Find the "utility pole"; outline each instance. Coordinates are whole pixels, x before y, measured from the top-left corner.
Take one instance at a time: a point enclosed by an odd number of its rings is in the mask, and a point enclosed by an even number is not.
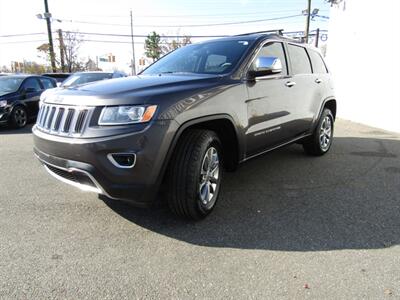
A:
[[[44,16],[46,20],[47,25],[47,29],[49,42],[49,48],[50,56],[52,71],[55,72],[56,72],[55,56],[54,51],[52,35],[51,26],[51,22],[50,17],[51,19],[51,15],[49,12],[48,4],[47,0],[44,0],[45,9],[45,13]]]
[[[305,43],[308,43],[309,33],[310,24],[311,12],[311,0],[306,0],[308,1],[307,14],[306,24],[305,33]]]
[[[61,29],[58,29],[59,40],[60,54],[60,60],[61,68],[62,72],[65,72],[65,65],[64,56],[65,50],[62,31]]]
[[[135,62],[135,51],[134,44],[133,27],[133,21],[132,10],[130,10],[131,29],[131,34],[132,52],[132,75],[136,75]]]
[[[318,48],[319,41],[320,35],[320,28],[317,28],[316,30],[315,43],[315,47]]]

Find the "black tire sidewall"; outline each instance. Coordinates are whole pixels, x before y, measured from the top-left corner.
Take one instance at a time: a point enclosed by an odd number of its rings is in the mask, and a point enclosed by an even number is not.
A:
[[[18,128],[22,128],[26,126],[28,122],[28,117],[27,110],[22,106],[16,106],[13,110],[11,116],[11,123],[13,127]],[[22,126],[18,124],[15,118],[15,113],[16,115],[17,110],[23,110],[25,112],[26,120],[24,124]]]
[[[222,160],[222,152],[220,142],[217,136],[210,136],[207,142],[202,145],[202,153],[200,161],[198,163],[196,178],[198,183],[196,187],[195,196],[196,202],[196,206],[199,213],[204,216],[210,213],[216,205],[219,197],[221,186],[222,179],[223,175]],[[214,147],[217,151],[219,159],[219,174],[217,186],[214,197],[216,199],[213,201],[211,206],[207,206],[202,203],[200,196],[199,185],[201,168],[204,157],[209,148]]]

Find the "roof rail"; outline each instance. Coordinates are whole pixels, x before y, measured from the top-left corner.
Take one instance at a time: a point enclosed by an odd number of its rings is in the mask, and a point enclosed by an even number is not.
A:
[[[265,33],[275,33],[279,35],[283,35],[283,33],[284,29],[273,29],[275,30],[271,30],[261,31],[245,33],[236,35],[234,36],[242,36],[254,34]]]

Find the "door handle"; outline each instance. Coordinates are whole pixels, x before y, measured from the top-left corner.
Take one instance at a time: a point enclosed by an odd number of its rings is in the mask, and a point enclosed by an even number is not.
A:
[[[314,81],[318,84],[322,83],[322,80],[318,78]]]
[[[288,87],[291,87],[297,84],[295,83],[297,82],[291,81],[289,81],[284,84]]]

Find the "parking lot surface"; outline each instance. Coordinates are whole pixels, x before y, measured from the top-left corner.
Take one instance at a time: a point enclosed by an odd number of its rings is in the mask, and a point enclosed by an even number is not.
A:
[[[154,210],[137,209],[116,201],[99,199],[95,194],[82,192],[60,182],[48,175],[33,156],[30,128],[18,131],[0,128],[0,299],[100,299],[169,298],[190,299],[194,298],[275,299],[283,298],[348,299],[360,298],[381,299],[400,299],[400,135],[387,132],[345,121],[338,120],[333,145],[330,154],[318,158],[305,156],[300,145],[294,145],[278,150],[245,163],[234,173],[226,173],[219,202],[212,215],[197,224],[175,219],[163,205]]]

